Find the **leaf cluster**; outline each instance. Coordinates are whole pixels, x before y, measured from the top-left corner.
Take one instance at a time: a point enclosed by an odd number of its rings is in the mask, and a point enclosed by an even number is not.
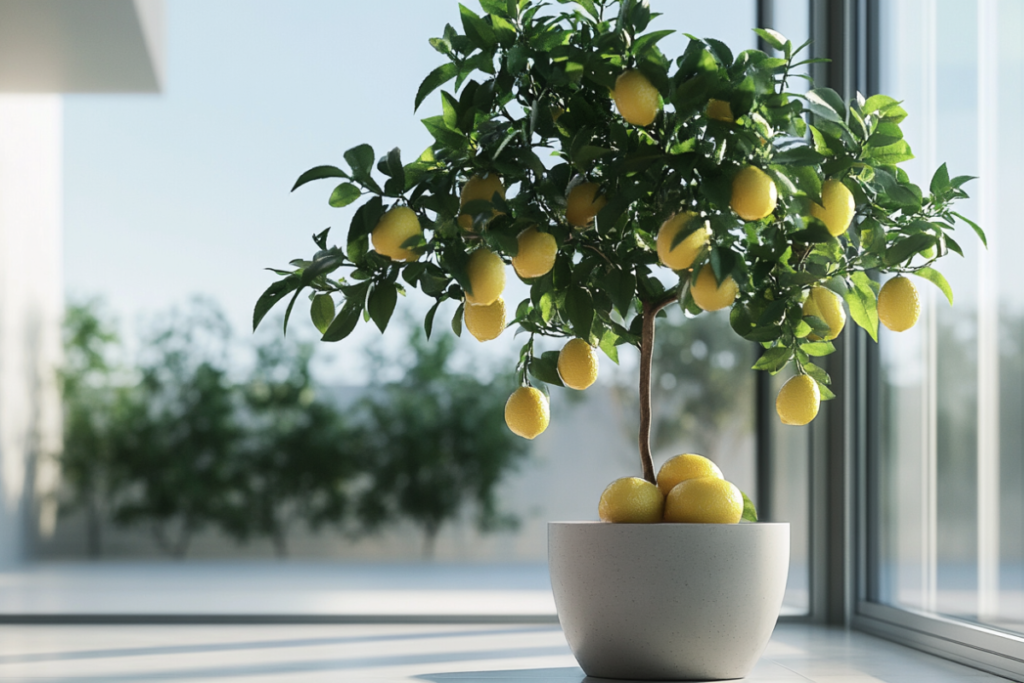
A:
[[[703,268],[711,268],[719,283],[731,276],[740,291],[729,318],[734,332],[767,348],[754,368],[776,372],[790,362],[816,379],[828,399],[828,375],[813,360],[835,350],[830,342],[810,340],[828,331],[823,319],[803,315],[802,304],[812,286],[827,286],[845,299],[853,320],[877,340],[877,273],[910,271],[936,284],[952,300],[950,286],[932,264],[948,252],[963,253],[951,233],[960,218],[984,238],[980,228],[952,210],[968,177],[950,178],[944,165],[937,170],[926,193],[897,165],[913,157],[900,126],[907,112],[887,95],[858,96],[847,104],[834,90],[813,87],[803,95],[789,90],[797,68],[812,61],[800,58],[802,49],[773,30],[755,29],[772,51],[748,50],[735,54],[719,40],[692,36],[683,54],[671,59],[657,45],[671,30],[647,30],[657,15],[641,0],[560,0],[555,4],[525,0],[480,0],[481,14],[459,4],[460,27],[449,25],[430,42],[445,61],[426,76],[414,99],[417,108],[439,89],[441,112],[422,120],[434,143],[411,163],[403,163],[398,148],[379,158],[364,144],[344,154],[348,167],[320,166],[302,174],[294,187],[323,178],[342,178],[329,200],[336,207],[363,200],[341,245],[328,247],[327,230],[313,237],[318,249],[311,259],[295,261],[256,303],[254,327],[276,303],[290,297],[285,319],[302,291],[339,300],[337,313],[322,322],[324,341],[345,339],[362,317],[385,331],[399,297],[416,288],[435,301],[423,321],[428,336],[441,302],[462,299],[470,285],[465,264],[474,249],[489,248],[508,262],[518,253],[517,235],[530,226],[554,236],[559,250],[550,273],[527,282],[531,294],[515,306],[514,324],[529,335],[517,365],[522,380],[560,385],[553,355],[534,353],[534,336],[582,337],[617,362],[617,346],[640,345],[644,306],[654,310],[676,300],[691,316],[700,314],[689,287]],[[659,263],[655,246],[661,223],[680,210],[699,214],[711,227],[711,239],[690,270],[673,273]],[[385,211],[398,204],[414,210],[424,231],[405,245],[422,255],[416,262],[396,262],[370,249],[369,236]],[[663,105],[652,125],[641,127],[625,122],[610,98],[619,74],[638,69],[657,90]],[[774,213],[759,221],[744,221],[731,210],[733,178],[751,164],[768,173],[780,195]],[[856,199],[856,218],[848,231],[836,237],[811,212],[827,179],[843,183]],[[597,183],[607,201],[589,229],[576,229],[565,220],[566,195],[581,182]],[[499,175],[508,193],[461,205],[458,191],[472,176]],[[728,104],[729,117],[709,115],[711,101]],[[459,215],[472,216],[473,231],[460,229]],[[674,239],[684,240],[702,221],[694,221]],[[460,334],[462,305],[451,325]]]

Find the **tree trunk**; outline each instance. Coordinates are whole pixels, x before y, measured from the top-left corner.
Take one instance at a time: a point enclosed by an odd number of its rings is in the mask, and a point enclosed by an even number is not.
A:
[[[643,315],[640,351],[640,371],[639,390],[640,412],[639,446],[643,477],[652,484],[657,484],[651,448],[651,425],[652,421],[651,388],[652,362],[655,337],[655,323],[658,312],[677,299],[674,295],[657,303],[643,302]]]

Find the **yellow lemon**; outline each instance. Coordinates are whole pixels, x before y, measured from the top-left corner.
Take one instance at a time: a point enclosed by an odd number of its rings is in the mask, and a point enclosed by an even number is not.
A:
[[[477,305],[467,304],[464,309],[464,317],[467,330],[480,342],[496,339],[505,330],[506,320],[506,309],[504,299],[499,296],[491,305]]]
[[[420,254],[413,250],[403,248],[402,244],[412,237],[422,233],[422,229],[415,213],[409,207],[399,206],[391,209],[383,215],[371,233],[371,239],[374,249],[379,253],[397,261],[414,261],[418,259]]]
[[[565,344],[559,353],[557,365],[557,370],[562,381],[567,387],[578,390],[585,390],[597,380],[599,364],[596,351],[586,340],[575,338]]]
[[[551,270],[555,261],[557,250],[557,242],[552,234],[539,232],[535,227],[530,227],[518,235],[518,253],[512,259],[512,264],[517,274],[524,279],[540,278]]]
[[[838,180],[830,179],[824,182],[822,186],[822,206],[812,202],[811,211],[812,215],[822,221],[826,226],[831,235],[838,236],[844,233],[848,228],[855,213],[855,203],[853,195],[845,185]]]
[[[717,282],[711,264],[706,264],[700,271],[695,281],[690,288],[695,303],[704,311],[716,311],[730,306],[738,295],[738,286],[731,276],[726,276],[720,286]]]
[[[743,511],[743,495],[734,484],[718,477],[699,477],[685,480],[673,487],[665,498],[664,522],[736,524],[741,520]]]
[[[460,200],[460,207],[474,200],[484,200],[490,202],[496,192],[503,200],[505,196],[505,189],[499,176],[493,173],[483,177],[476,175],[472,176],[462,188]],[[458,223],[464,230],[473,231],[473,216],[466,214],[458,216]],[[496,215],[500,212],[493,210],[492,215]]]
[[[720,469],[712,460],[697,454],[686,453],[675,456],[664,463],[659,470],[657,477],[657,483],[663,494],[667,495],[677,484],[689,479],[707,477],[724,478]]]
[[[659,231],[657,239],[657,250],[660,262],[675,271],[679,271],[690,268],[699,253],[709,241],[711,233],[707,221],[693,232],[673,247],[676,236],[692,221],[697,218],[696,214],[689,212],[682,212],[674,215],[664,222]]]
[[[820,390],[815,380],[808,375],[798,374],[785,383],[777,396],[776,405],[776,410],[783,424],[800,426],[805,425],[812,421],[818,413],[820,402]]]
[[[607,203],[607,199],[604,195],[598,194],[599,184],[590,182],[577,185],[570,191],[567,197],[566,219],[572,225],[578,227],[586,227],[590,225],[595,217]]]
[[[505,421],[510,430],[517,435],[531,440],[545,431],[549,423],[550,411],[547,397],[540,391],[533,387],[520,387],[511,394],[505,406]]]
[[[708,118],[728,123],[734,123],[734,118],[730,103],[726,101],[715,99],[710,99],[706,108],[706,114]]]
[[[649,125],[654,121],[661,106],[658,90],[651,83],[647,77],[637,70],[628,70],[618,76],[613,93],[613,97],[618,111],[626,121],[632,124],[644,127]]]
[[[738,172],[733,181],[730,206],[736,214],[746,221],[753,221],[760,220],[769,215],[775,210],[778,196],[777,189],[772,179],[762,170],[753,166],[746,166]]]
[[[815,285],[811,289],[809,295],[803,306],[802,314],[806,316],[814,316],[823,320],[829,327],[829,332],[823,339],[828,340],[833,340],[841,333],[846,321],[846,316],[841,297],[827,288]],[[812,332],[807,338],[816,342],[822,338]]]
[[[604,489],[599,502],[599,516],[602,521],[614,523],[657,523],[662,521],[664,497],[659,488],[644,479],[636,477],[626,477],[615,480]]]
[[[480,248],[473,252],[467,263],[467,269],[471,290],[466,292],[466,303],[477,305],[490,305],[502,295],[505,285],[505,270],[503,261],[497,254],[485,248]]]
[[[885,282],[880,291],[877,303],[877,309],[879,320],[889,329],[896,332],[901,332],[915,326],[920,314],[920,301],[916,286],[906,277],[899,275]]]

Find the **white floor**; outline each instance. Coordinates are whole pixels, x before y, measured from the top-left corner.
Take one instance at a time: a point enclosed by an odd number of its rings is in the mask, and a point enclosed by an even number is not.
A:
[[[296,681],[332,681],[377,683],[471,681],[490,683],[532,681],[575,683],[588,680],[575,663],[557,626],[547,625],[342,625],[122,626],[72,626],[38,625],[0,626],[0,681]],[[751,683],[975,683],[1004,680],[860,633],[802,625],[780,624],[765,653],[746,682]]]

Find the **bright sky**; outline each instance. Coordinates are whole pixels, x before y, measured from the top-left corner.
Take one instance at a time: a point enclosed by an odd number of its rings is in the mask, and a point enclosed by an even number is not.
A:
[[[441,34],[446,22],[460,27],[457,0],[302,0],[167,0],[167,58],[164,91],[158,95],[76,95],[65,99],[65,279],[70,301],[101,295],[124,325],[146,320],[197,293],[210,295],[224,308],[238,334],[248,334],[254,301],[276,277],[264,267],[286,268],[290,259],[311,256],[315,248],[309,236],[331,225],[343,236],[356,205],[341,209],[329,208],[330,180],[308,185],[291,195],[290,188],[301,172],[320,164],[344,165],[342,152],[360,143],[370,143],[379,157],[397,145],[408,162],[431,142],[419,119],[435,114],[439,106],[436,93],[413,114],[413,97],[422,78],[444,60],[426,41]],[[664,13],[652,26],[721,39],[737,50],[754,46],[755,3],[751,0],[652,0],[652,10]],[[337,359],[334,365],[342,382],[362,381],[355,346],[380,340],[376,328],[365,324],[352,338],[321,350]],[[510,332],[485,348],[511,371],[517,344]],[[688,39],[676,34],[660,43],[668,55],[679,55]],[[438,312],[438,324],[447,324],[456,307],[452,302]],[[294,320],[311,334],[307,311],[302,309]],[[403,307],[422,313],[426,306],[399,301],[398,318]],[[484,348],[467,335],[461,343],[468,348]]]

